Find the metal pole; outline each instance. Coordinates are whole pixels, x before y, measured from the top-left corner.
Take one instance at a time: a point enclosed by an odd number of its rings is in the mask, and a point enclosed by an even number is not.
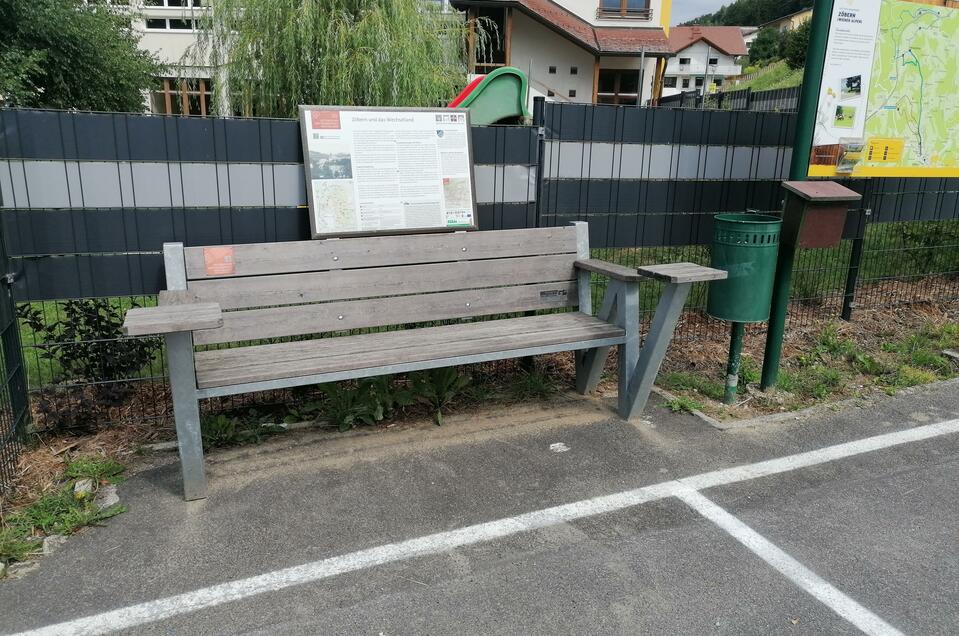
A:
[[[706,94],[708,86],[709,72],[709,60],[711,53],[711,45],[707,44],[707,50],[706,63],[704,69],[704,81],[701,96],[702,101],[701,104],[701,109],[705,109],[706,101]]]
[[[735,403],[737,398],[739,373],[740,369],[744,335],[744,323],[738,322],[733,322],[731,326],[731,338],[725,385],[724,400],[724,404],[731,405]]]
[[[641,52],[638,93],[637,102],[637,106],[643,106],[644,81],[645,75],[645,47],[642,47]],[[653,89],[651,86],[650,98],[652,99]]]
[[[848,267],[841,314],[841,319],[845,321],[851,321],[854,307],[855,294],[858,283],[864,249],[866,227],[871,216],[871,209],[865,208],[863,214],[857,216],[858,224],[855,238],[853,239],[851,252]],[[864,205],[868,205],[871,200],[871,181],[867,180],[864,185],[863,196]]]
[[[533,127],[535,128],[537,136],[537,153],[535,171],[535,181],[534,185],[535,199],[534,203],[535,217],[535,227],[540,227],[542,212],[543,183],[545,152],[545,98],[541,96],[535,96],[533,102]]]
[[[825,60],[829,31],[835,0],[815,0],[811,26],[810,40],[799,105],[796,135],[793,148],[790,176],[790,180],[806,180],[808,172],[816,121],[819,95]],[[763,390],[775,387],[778,381],[786,319],[789,303],[794,261],[796,249],[793,237],[785,237],[780,245],[764,359],[761,386]]]

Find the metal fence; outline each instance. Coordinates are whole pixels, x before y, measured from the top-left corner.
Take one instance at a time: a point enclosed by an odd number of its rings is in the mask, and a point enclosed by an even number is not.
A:
[[[661,99],[659,105],[664,108],[705,109],[748,111],[787,112],[792,113],[798,110],[801,86],[761,91],[754,91],[749,88],[731,91],[725,91],[703,96],[698,90],[686,91]]]
[[[309,239],[298,122],[286,120],[188,118],[136,115],[0,110],[0,227],[15,277],[12,290],[18,303],[25,369],[36,423],[83,427],[100,423],[167,419],[169,412],[163,348],[156,339],[118,340],[118,321],[131,305],[150,305],[164,285],[160,249],[166,240],[202,245]],[[776,214],[782,207],[781,180],[788,174],[796,115],[752,110],[654,109],[553,103],[539,107],[533,127],[477,127],[473,134],[480,229],[501,229],[556,225],[586,219],[597,256],[629,265],[685,260],[708,264],[713,214],[753,209]],[[849,315],[856,308],[959,298],[959,179],[887,179],[848,183],[864,195],[863,205],[849,215],[841,247],[830,250],[802,250],[798,257],[790,326]],[[724,336],[724,328],[704,316],[705,286],[694,291],[677,337],[685,341]],[[206,410],[233,408],[253,400],[291,400],[293,396],[281,393],[207,402]],[[649,313],[659,296],[658,285],[643,285],[643,310]]]

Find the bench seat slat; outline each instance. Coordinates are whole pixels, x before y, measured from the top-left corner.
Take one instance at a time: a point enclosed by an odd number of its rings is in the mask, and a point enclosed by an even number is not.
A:
[[[226,312],[223,316],[223,327],[195,333],[195,343],[201,345],[254,340],[422,322],[463,318],[574,306],[578,301],[577,286],[572,281],[529,285],[350,301]]]
[[[296,343],[287,343],[196,353],[198,388],[210,388],[285,378],[291,378],[432,360],[571,343],[583,343],[583,348],[588,348],[591,341],[625,338],[623,330],[596,318],[574,312],[495,321],[495,332],[488,328],[489,323],[469,323],[411,330],[322,339]],[[289,344],[298,345],[300,356],[292,357]]]
[[[395,236],[234,245],[232,254],[233,272],[227,275],[207,274],[203,247],[189,247],[184,250],[187,279],[227,278],[330,270],[432,263],[568,253],[573,254],[577,251],[575,227],[551,228]]]
[[[351,352],[358,354],[381,350],[386,346],[399,348],[414,344],[418,346],[422,343],[418,334],[419,329],[395,329],[388,332],[380,332],[323,338],[307,341],[297,341],[197,351],[196,368],[205,371],[211,371],[217,367],[232,364],[254,364],[260,361],[264,351],[268,351],[272,361],[281,362],[300,360],[306,355],[327,355],[327,343],[337,339],[351,338]],[[500,335],[503,331],[503,323],[518,319],[513,318],[502,320],[498,319],[469,322],[471,337],[478,339]],[[555,314],[520,317],[526,331],[548,330],[557,324]],[[430,330],[430,337],[438,344],[458,340],[461,332],[441,326],[425,328]],[[580,312],[571,312],[566,320],[577,320]],[[583,315],[586,320],[584,324],[592,324],[593,318]],[[303,351],[305,346],[310,349],[308,354]]]
[[[425,293],[570,280],[576,279],[573,264],[576,255],[549,255],[530,257],[344,270],[319,273],[314,272],[226,279],[209,279],[189,282],[193,302],[218,302],[223,309],[259,307],[395,295]]]

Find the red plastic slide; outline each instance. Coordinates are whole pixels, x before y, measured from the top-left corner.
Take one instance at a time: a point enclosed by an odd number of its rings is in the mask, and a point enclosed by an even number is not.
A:
[[[478,76],[464,88],[462,92],[447,106],[450,108],[457,108],[470,94],[483,80],[487,76],[483,75]]]

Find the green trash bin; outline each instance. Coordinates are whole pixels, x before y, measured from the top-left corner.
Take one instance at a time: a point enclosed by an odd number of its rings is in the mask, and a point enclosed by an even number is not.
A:
[[[728,279],[710,282],[707,307],[708,314],[716,318],[736,323],[759,323],[769,319],[782,222],[778,217],[755,214],[722,214],[714,217],[714,239],[712,249],[711,267],[728,271]]]

